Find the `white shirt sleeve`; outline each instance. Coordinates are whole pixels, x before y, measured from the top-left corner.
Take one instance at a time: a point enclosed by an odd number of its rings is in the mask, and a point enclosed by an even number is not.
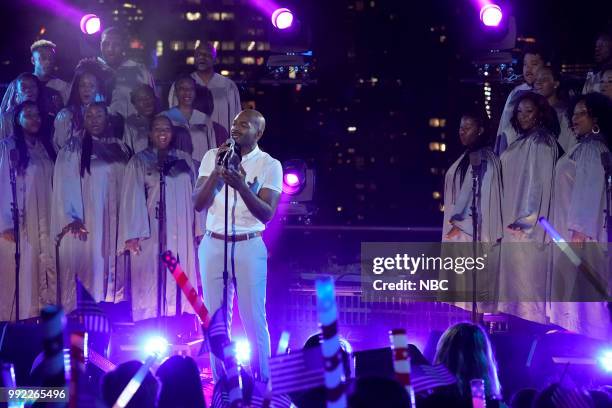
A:
[[[262,188],[266,188],[282,193],[282,186],[283,172],[281,163],[277,160],[273,159],[266,167],[264,177]]]
[[[203,177],[209,177],[213,170],[214,170],[215,164],[216,153],[218,149],[214,148],[206,152],[200,164],[198,178]]]

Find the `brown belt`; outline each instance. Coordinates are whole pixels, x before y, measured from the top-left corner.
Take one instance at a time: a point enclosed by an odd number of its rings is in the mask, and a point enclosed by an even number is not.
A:
[[[259,231],[250,233],[234,235],[228,235],[228,241],[239,242],[259,237],[263,234]],[[210,231],[206,231],[204,235],[215,239],[224,240],[226,235],[217,233]]]

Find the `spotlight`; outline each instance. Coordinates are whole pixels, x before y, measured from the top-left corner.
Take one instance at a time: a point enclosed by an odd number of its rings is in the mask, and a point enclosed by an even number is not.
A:
[[[100,31],[101,27],[101,23],[100,19],[97,15],[93,14],[86,14],[81,18],[80,23],[80,27],[81,31],[85,34],[92,35]]]
[[[165,355],[168,349],[169,345],[168,341],[164,338],[160,336],[152,336],[147,339],[144,344],[144,350],[147,355],[156,355],[160,356]]]
[[[283,192],[290,195],[297,195],[305,188],[307,181],[307,170],[306,163],[301,160],[288,160],[283,165]]]
[[[501,8],[495,4],[487,4],[480,8],[480,19],[483,24],[488,27],[495,27],[499,26],[503,16]]]
[[[247,340],[241,339],[242,340],[237,340],[236,345],[236,357],[239,365],[246,365],[250,360],[251,352],[251,348],[249,343]]]
[[[298,189],[300,184],[301,184],[300,177],[295,173],[286,173],[284,176],[284,186],[283,190],[285,193],[292,194],[295,192],[294,189]]]
[[[294,17],[292,12],[287,8],[278,8],[273,12],[271,17],[271,21],[274,27],[280,30],[284,30],[289,28],[292,26]]]
[[[604,371],[608,373],[612,373],[612,349],[608,349],[608,350],[603,351],[598,358],[598,361],[599,365],[603,370]]]

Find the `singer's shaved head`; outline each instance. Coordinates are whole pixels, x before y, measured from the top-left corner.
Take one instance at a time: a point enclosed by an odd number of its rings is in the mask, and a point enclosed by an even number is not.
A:
[[[247,110],[243,110],[240,114],[246,114],[249,119],[255,126],[258,132],[259,133],[262,135],[265,129],[266,124],[265,119],[262,114],[258,111],[253,109],[245,109]]]

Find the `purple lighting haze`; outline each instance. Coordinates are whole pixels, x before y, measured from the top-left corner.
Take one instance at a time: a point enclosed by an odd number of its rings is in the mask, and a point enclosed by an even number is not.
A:
[[[492,27],[497,27],[500,23],[503,16],[501,8],[497,5],[493,4],[485,4],[480,11],[480,19],[485,26]]]
[[[82,17],[80,23],[80,27],[82,32],[86,34],[91,35],[96,33],[100,31],[101,25],[100,18],[94,14],[87,14]]]
[[[273,26],[281,30],[290,28],[293,22],[293,14],[289,9],[285,8],[279,8],[272,13],[271,19]]]

